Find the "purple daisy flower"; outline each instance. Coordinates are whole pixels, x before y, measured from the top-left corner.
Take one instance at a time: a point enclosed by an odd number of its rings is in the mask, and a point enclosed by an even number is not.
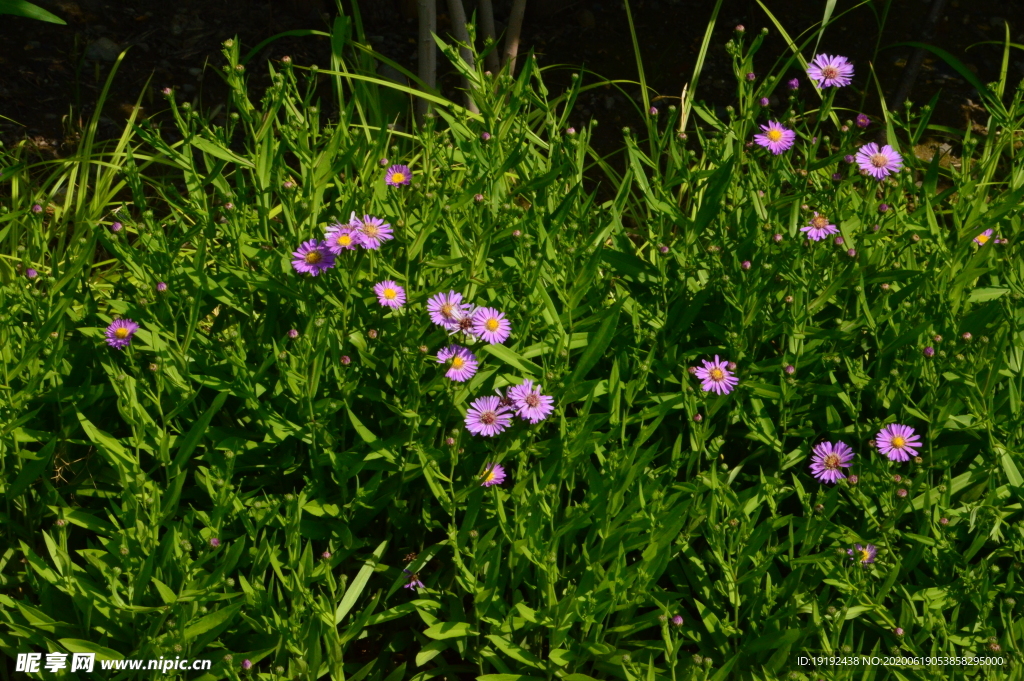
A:
[[[765,134],[755,134],[754,139],[757,144],[770,150],[773,154],[778,155],[792,147],[796,137],[796,133],[783,127],[777,122],[773,121],[769,121],[768,125],[764,125],[760,126]]]
[[[910,457],[917,455],[917,449],[921,447],[921,441],[912,427],[900,424],[892,424],[883,428],[876,436],[876,444],[880,452],[888,456],[891,461],[902,462],[909,461]]]
[[[427,309],[433,322],[438,325],[450,330],[453,326],[457,326],[459,321],[464,315],[469,305],[462,302],[462,294],[450,290],[447,294],[440,293],[435,295],[428,300]]]
[[[511,326],[504,314],[493,308],[486,307],[477,309],[473,316],[473,334],[490,344],[502,343],[510,336]]]
[[[328,250],[326,243],[313,239],[302,244],[297,251],[293,252],[293,268],[300,273],[309,274],[314,277],[331,268],[335,265],[335,255]]]
[[[972,240],[980,246],[985,245],[989,240],[993,233],[993,229],[988,229],[981,234],[980,234]]]
[[[730,393],[739,382],[737,378],[730,373],[727,362],[723,361],[716,355],[713,363],[702,359],[704,367],[695,369],[695,374],[702,382],[701,388],[705,391],[712,391],[720,395]]]
[[[340,255],[343,250],[354,250],[356,246],[361,243],[361,235],[357,228],[352,225],[331,224],[327,229],[325,235],[326,244],[331,253],[335,255]]]
[[[868,127],[871,123],[871,119],[865,114],[861,113],[856,118],[856,125],[859,127],[864,128]]]
[[[810,467],[813,474],[819,481],[833,484],[847,476],[839,468],[852,466],[849,462],[855,456],[849,446],[842,442],[833,443],[823,442],[813,448],[814,455]]]
[[[875,562],[875,558],[877,554],[877,548],[873,545],[862,546],[859,544],[855,544],[855,549],[848,549],[847,553],[851,558],[851,560],[859,560],[859,563],[863,565],[869,564]]]
[[[34,279],[38,276],[38,272],[34,269],[29,267],[26,271],[26,277],[30,279]]]
[[[839,231],[834,224],[829,224],[827,217],[820,215],[816,212],[810,222],[810,226],[803,227],[800,231],[806,232],[810,240],[819,241],[831,234],[835,234]]]
[[[506,475],[504,468],[501,465],[494,463],[486,465],[482,476],[483,480],[481,484],[482,486],[489,487],[495,485],[500,485],[504,482]]]
[[[511,416],[508,412],[509,408],[499,404],[499,398],[494,396],[486,396],[475,400],[468,411],[465,421],[468,430],[474,435],[493,436],[505,430],[510,424]]]
[[[808,66],[807,72],[810,79],[818,82],[818,87],[842,87],[850,84],[854,71],[853,67],[844,56],[830,56],[826,54],[818,54]]]
[[[386,171],[385,180],[387,185],[392,186],[409,185],[411,181],[411,172],[408,166],[404,165],[393,165]]]
[[[413,573],[406,569],[402,570],[409,576],[409,580],[404,586],[404,588],[414,589],[419,590],[425,588],[425,585],[419,580],[418,573]]]
[[[468,349],[457,345],[452,345],[443,349],[437,354],[438,363],[450,362],[451,367],[445,374],[449,379],[459,382],[464,382],[476,374],[478,367],[478,360]]]
[[[864,145],[856,154],[856,160],[861,170],[865,171],[876,179],[880,180],[893,173],[897,172],[902,166],[902,157],[887,144],[880,148],[873,142]]]
[[[799,86],[799,78],[793,78],[786,83],[790,91],[794,91],[798,90]]]
[[[452,323],[447,327],[449,331],[449,336],[462,332],[468,337],[474,340],[478,340],[478,336],[473,330],[475,313],[478,308],[470,304],[463,304],[461,308],[457,308],[452,312],[454,319]]]
[[[510,388],[507,392],[507,397],[513,401],[516,412],[519,417],[534,424],[546,418],[553,412],[553,397],[540,394],[541,385],[534,386],[532,380],[525,380],[523,384]]]
[[[364,249],[373,250],[377,250],[380,246],[382,242],[393,239],[393,234],[389,224],[385,223],[382,219],[365,215],[359,223],[358,229],[360,237],[359,242]]]
[[[129,345],[133,336],[139,328],[139,325],[130,319],[119,319],[111,323],[107,328],[105,332],[107,342],[109,346],[117,349],[121,349]]]
[[[406,301],[406,295],[404,289],[395,282],[391,280],[385,280],[375,285],[373,290],[378,297],[380,304],[385,307],[398,308],[402,307]]]

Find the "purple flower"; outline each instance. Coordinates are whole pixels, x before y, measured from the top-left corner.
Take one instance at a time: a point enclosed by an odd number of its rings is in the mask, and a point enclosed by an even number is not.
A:
[[[790,91],[794,91],[798,90],[799,86],[799,78],[793,78],[786,83]]]
[[[511,326],[504,314],[493,308],[478,308],[473,315],[472,333],[490,344],[502,343],[510,336]]]
[[[42,212],[43,210],[42,206],[38,204],[34,204],[31,208],[32,212],[37,214]]]
[[[385,223],[382,219],[365,215],[359,223],[358,229],[360,238],[359,243],[364,249],[373,250],[378,250],[382,242],[393,239],[392,231],[389,224]]]
[[[443,349],[437,354],[438,363],[450,362],[451,366],[445,375],[453,381],[464,382],[477,373],[478,362],[474,355],[466,348],[456,345],[452,345]]]
[[[783,235],[779,233],[777,233],[773,235],[773,240],[777,243],[781,242],[783,239]]]
[[[850,249],[846,252],[849,257],[856,257],[857,253],[856,249]]]
[[[820,241],[830,234],[834,234],[839,231],[834,224],[829,224],[828,218],[815,212],[810,225],[799,230],[807,233],[809,239],[816,241]]]
[[[843,179],[843,175],[841,173],[837,172],[832,175],[832,179],[835,181],[840,181]]]
[[[209,545],[214,548],[215,548],[219,547],[221,542],[220,542],[219,538],[214,537],[209,539]]]
[[[856,118],[856,125],[859,127],[864,128],[868,127],[871,123],[871,119],[865,114],[861,113]]]
[[[813,474],[819,481],[833,484],[847,476],[839,468],[852,466],[849,462],[855,456],[849,446],[842,442],[833,443],[823,442],[813,448],[814,455],[810,467]]]
[[[393,186],[406,185],[410,184],[411,180],[411,172],[407,165],[392,165],[386,172],[385,180],[387,185]]]
[[[880,148],[873,142],[865,145],[859,149],[856,155],[856,160],[861,170],[866,172],[876,179],[881,180],[890,174],[898,171],[902,166],[902,157],[887,144]]]
[[[772,153],[776,155],[780,154],[793,146],[796,136],[795,132],[785,128],[775,121],[769,121],[769,124],[760,126],[765,134],[755,134],[754,139],[760,146],[769,148]]]
[[[989,240],[993,233],[993,229],[987,229],[986,231],[980,234],[973,239],[974,242],[981,246],[985,245]]]
[[[855,159],[854,155],[850,154],[844,156],[844,161],[847,163],[854,163]]]
[[[652,116],[657,116],[658,114],[658,110],[655,106],[651,106],[649,110],[649,114]]]
[[[507,397],[513,401],[513,406],[519,417],[534,424],[546,418],[553,412],[553,397],[542,395],[540,385],[534,386],[532,380],[525,380],[523,384],[510,388],[507,392]]]
[[[156,291],[162,293],[167,291],[168,285],[164,282],[158,282],[156,286]]]
[[[883,203],[878,206],[878,208],[879,212],[883,213],[887,212],[890,208],[887,204]]]
[[[135,332],[139,329],[139,325],[130,319],[119,319],[111,323],[107,328],[105,333],[108,345],[117,349],[121,349],[129,345]]]
[[[675,615],[672,619],[672,623],[676,626],[682,626],[684,621],[683,618],[679,615]]]
[[[355,223],[351,222],[347,225],[337,224],[333,224],[328,227],[325,234],[325,240],[328,248],[333,255],[340,255],[343,250],[354,250],[357,244],[361,244],[361,234],[356,226],[358,223],[353,212],[352,219]]]
[[[34,269],[29,267],[26,271],[26,277],[30,279],[34,279],[38,276],[38,272]]]
[[[483,480],[481,484],[482,486],[489,487],[495,485],[500,485],[504,482],[506,475],[504,468],[501,465],[494,463],[486,465],[482,476]]]
[[[465,419],[467,429],[474,435],[493,436],[505,430],[511,422],[511,417],[509,413],[509,407],[502,406],[499,402],[499,398],[494,396],[485,396],[477,399],[472,403]]]
[[[294,339],[298,337],[300,335],[298,330],[296,329],[290,329],[287,334],[289,338]]]
[[[847,552],[851,559],[852,560],[858,560],[863,565],[875,562],[875,558],[877,553],[877,548],[873,545],[862,546],[859,544],[855,544],[855,550],[850,548]]]
[[[309,274],[314,277],[335,266],[335,255],[328,250],[326,243],[313,239],[302,244],[297,251],[293,252],[293,268],[300,273]]]
[[[749,81],[754,81],[756,78],[756,74],[752,72],[748,72],[746,75],[746,80]]]
[[[696,368],[695,374],[702,382],[702,390],[706,391],[712,391],[720,395],[729,394],[738,383],[738,379],[729,372],[728,365],[716,355],[713,363],[703,359],[704,368]]]
[[[350,364],[351,360],[349,356],[345,355],[340,358],[340,360],[341,364],[346,366]]]
[[[419,580],[418,573],[411,573],[409,570],[405,569],[403,571],[410,576],[408,582],[404,586],[404,588],[415,589],[417,590],[425,588],[425,585]]]
[[[403,306],[406,301],[406,295],[404,289],[395,282],[391,280],[385,280],[375,285],[373,289],[381,305],[386,307],[399,308]]]
[[[843,245],[844,243],[844,239],[841,235],[835,237],[834,242],[835,245]]]
[[[470,306],[462,302],[462,294],[450,290],[447,294],[439,293],[429,299],[427,309],[433,322],[438,325],[450,330],[453,326],[457,328],[459,320]]]
[[[842,87],[850,84],[854,70],[852,66],[844,56],[830,56],[826,54],[818,54],[808,66],[807,72],[810,79],[818,82],[818,86],[822,88],[829,87]]]
[[[752,265],[750,261],[743,261],[741,264],[741,268],[745,270],[749,270],[750,269]]]
[[[899,627],[898,627],[894,629],[894,633],[897,637],[901,637],[905,635],[903,634],[905,633],[903,629]]]
[[[930,346],[923,348],[923,354],[927,357],[931,358],[930,357],[934,356],[935,352],[934,348]]]
[[[762,97],[759,101],[760,106],[765,107],[769,106],[770,102],[770,101],[767,97]]]
[[[124,228],[121,222],[116,221],[111,224],[110,228],[111,232],[116,233],[120,232]]]
[[[909,461],[910,457],[917,455],[917,449],[921,447],[920,437],[915,434],[914,429],[908,426],[899,424],[891,424],[882,429],[876,436],[877,447],[881,453],[886,454],[891,461],[902,462]]]
[[[241,664],[241,668],[244,670],[250,670],[253,665],[253,664],[249,659],[245,659]]]
[[[796,369],[793,365],[787,365],[784,369],[784,370],[787,375],[791,375],[795,373]]]

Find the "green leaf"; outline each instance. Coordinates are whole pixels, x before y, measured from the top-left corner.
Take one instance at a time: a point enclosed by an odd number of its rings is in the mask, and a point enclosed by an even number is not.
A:
[[[500,360],[531,376],[540,376],[544,370],[541,367],[526,359],[512,350],[505,346],[500,344],[492,344],[484,346],[483,350]]]
[[[42,8],[25,0],[0,0],[0,14],[4,14],[23,17],[61,25],[66,25],[65,21]]]
[[[188,641],[200,635],[230,622],[244,603],[240,602],[230,606],[224,607],[204,616],[187,626],[184,633],[184,640]]]
[[[248,160],[243,158],[214,142],[200,137],[195,137],[189,142],[195,147],[201,151],[222,160],[229,161],[248,168],[255,169],[255,164]]]
[[[14,481],[6,490],[6,498],[9,505],[15,499],[43,474],[51,460],[57,442],[56,438],[52,438],[33,458],[25,457],[25,462]]]
[[[71,653],[95,653],[98,659],[121,660],[125,659],[123,655],[114,650],[99,645],[93,642],[84,640],[65,638],[57,641]]]
[[[372,556],[359,571],[346,590],[335,612],[335,625],[339,624],[349,612],[362,592],[381,557],[388,542],[385,540],[379,544]]]
[[[567,384],[571,385],[580,382],[591,368],[600,360],[615,334],[618,321],[625,299],[614,304],[611,308],[603,313],[604,318],[599,329],[590,340],[576,364],[575,368]]]
[[[442,622],[432,626],[422,632],[426,636],[433,639],[438,640],[453,638],[461,638],[478,632],[473,631],[471,625],[465,622]]]

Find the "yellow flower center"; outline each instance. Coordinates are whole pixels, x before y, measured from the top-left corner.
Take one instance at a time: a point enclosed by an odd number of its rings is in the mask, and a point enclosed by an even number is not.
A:
[[[401,183],[405,181],[405,175],[400,172],[396,172],[392,174],[392,181],[395,183]]]
[[[485,323],[485,327],[488,331],[493,332],[497,331],[499,327],[499,323],[497,319],[491,318]]]
[[[870,552],[866,549],[860,549],[861,558],[861,562],[864,563],[869,560],[871,556]]]
[[[385,288],[382,293],[385,298],[389,300],[394,300],[397,296],[397,292],[392,288]]]
[[[885,167],[888,163],[888,159],[886,155],[879,153],[871,156],[870,161],[873,166],[877,168]]]
[[[902,437],[897,436],[897,437],[892,438],[891,443],[893,447],[898,448],[902,448],[906,444],[906,440]]]
[[[836,78],[839,74],[838,68],[831,66],[826,66],[820,71],[825,79],[832,79]]]
[[[452,367],[455,369],[459,369],[463,367],[466,361],[460,356],[456,356],[452,358]]]
[[[341,246],[347,246],[351,244],[352,240],[351,236],[347,234],[341,234],[337,239],[337,244]]]
[[[710,371],[710,376],[713,380],[718,381],[722,380],[724,377],[724,373],[721,369],[715,368]]]
[[[447,318],[451,318],[454,305],[446,303],[441,306],[440,311],[441,315]]]
[[[484,482],[490,482],[494,480],[496,476],[495,472],[492,468],[491,470],[485,471],[484,478]]]
[[[985,234],[981,234],[976,237],[976,239],[980,244],[984,244],[988,241],[990,237]]]
[[[816,228],[820,229],[825,227],[828,225],[828,221],[826,217],[820,215],[815,217],[811,221],[811,225]]]
[[[824,460],[823,464],[826,468],[835,469],[839,467],[840,463],[840,458],[838,454],[833,453],[826,456]]]
[[[370,237],[375,237],[378,233],[378,228],[374,225],[370,224],[366,224],[363,228],[363,233]]]
[[[777,129],[770,129],[766,134],[768,139],[773,142],[777,142],[781,140],[783,135],[782,131]]]
[[[129,334],[129,330],[124,327],[120,327],[115,330],[114,335],[117,339],[125,339]]]
[[[319,250],[314,250],[307,253],[304,259],[307,264],[316,264],[322,261],[322,255]]]

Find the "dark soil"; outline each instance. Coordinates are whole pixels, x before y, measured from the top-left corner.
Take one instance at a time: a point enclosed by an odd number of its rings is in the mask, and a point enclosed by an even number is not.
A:
[[[268,37],[289,29],[308,28],[327,30],[332,17],[324,0],[35,0],[68,21],[66,27],[6,16],[0,26],[0,135],[5,144],[28,136],[46,154],[65,155],[73,148],[80,122],[90,117],[114,59],[121,49],[130,48],[118,71],[101,118],[100,139],[117,136],[141,92],[143,115],[160,118],[167,106],[158,91],[169,86],[176,88],[179,101],[189,100],[209,110],[226,101],[226,90],[217,72],[222,64],[221,41],[238,35],[244,53]],[[530,0],[520,54],[534,48],[541,66],[566,65],[547,72],[548,88],[555,94],[568,84],[571,73],[582,65],[606,78],[636,80],[637,72],[624,6],[619,0]],[[632,8],[648,83],[666,98],[657,100],[659,106],[670,105],[690,79],[713,4],[712,0],[633,0]],[[1024,44],[1024,4],[1018,0],[949,0],[932,42],[962,60],[984,83],[998,79],[1002,46],[971,44],[1004,39],[1004,20],[1009,21],[1012,41]],[[786,44],[760,6],[752,0],[725,0],[696,96],[721,108],[731,103],[736,88],[724,42],[734,37],[734,26],[743,24],[749,37],[765,26],[771,31],[756,59],[755,70],[766,72],[789,53]],[[858,111],[865,93],[866,113],[876,118],[881,111],[869,64],[878,38],[878,22],[886,3],[878,0],[849,13],[829,29],[818,50],[848,56],[857,68],[853,87],[843,88],[834,104]],[[360,0],[367,38],[376,50],[415,71],[415,0]],[[910,48],[884,48],[895,43],[919,39],[932,0],[893,0],[874,70],[889,99],[898,86]],[[964,129],[966,106],[979,101],[975,90],[941,60],[929,54],[909,98],[920,106],[942,88],[933,123]],[[628,86],[625,95],[610,87],[588,92],[577,105],[577,125],[592,115],[602,121],[598,144],[612,151],[621,141],[621,126],[639,123],[638,106],[627,99],[639,95],[638,86]],[[288,37],[269,44],[247,67],[257,92],[265,81],[266,61],[288,54],[299,65],[330,63],[327,40],[319,37]],[[821,20],[822,0],[766,0],[766,4],[794,38]],[[1024,58],[1012,50],[1009,73],[1012,87],[1024,77]],[[495,0],[498,23],[507,18],[510,0]],[[448,29],[447,3],[439,1],[440,30]],[[449,73],[441,80],[451,89],[458,83]],[[472,14],[476,0],[466,0],[467,12]],[[855,3],[839,2],[839,12]],[[447,70],[439,54],[442,77]]]

